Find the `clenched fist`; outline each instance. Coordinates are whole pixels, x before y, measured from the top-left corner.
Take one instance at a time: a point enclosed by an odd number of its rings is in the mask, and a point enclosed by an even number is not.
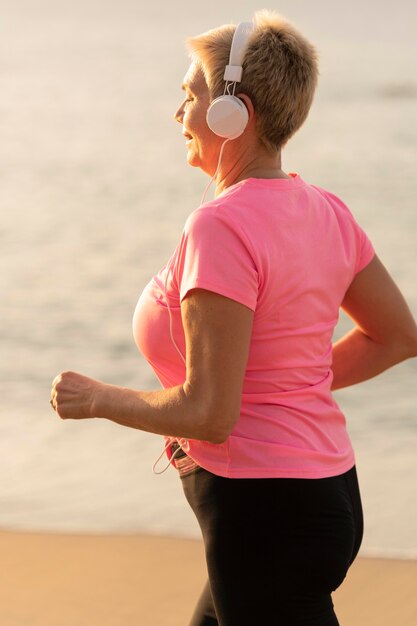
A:
[[[53,381],[52,386],[50,403],[59,416],[63,419],[82,419],[94,417],[94,407],[97,396],[104,384],[98,381],[74,372],[69,371],[59,374]]]

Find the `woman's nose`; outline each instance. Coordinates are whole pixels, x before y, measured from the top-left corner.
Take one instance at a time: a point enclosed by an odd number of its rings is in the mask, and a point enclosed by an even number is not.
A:
[[[184,113],[183,109],[183,105],[181,105],[178,109],[174,115],[174,119],[179,123],[182,124],[183,122],[183,117]]]

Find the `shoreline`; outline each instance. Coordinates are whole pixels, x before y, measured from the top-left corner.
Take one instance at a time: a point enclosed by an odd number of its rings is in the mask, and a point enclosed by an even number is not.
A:
[[[104,537],[135,538],[139,537],[146,538],[156,538],[164,540],[197,542],[201,541],[200,537],[196,537],[195,534],[177,534],[174,532],[159,530],[154,533],[146,528],[142,529],[126,531],[101,529],[76,529],[72,530],[64,528],[63,529],[22,528],[10,526],[0,526],[0,542],[3,535],[31,536],[70,537],[83,537],[87,538]],[[364,559],[371,559],[403,561],[417,561],[417,548],[404,549],[398,548],[389,548],[367,547],[362,544],[359,554],[359,558]]]
[[[144,534],[78,534],[42,532],[23,532],[0,529],[0,549],[2,556],[2,567],[0,571],[0,622],[12,626],[67,626],[71,623],[81,626],[138,626],[185,626],[189,621],[194,607],[206,579],[203,543],[200,539]],[[395,624],[407,626],[417,622],[417,599],[414,588],[417,577],[417,559],[401,559],[379,558],[360,555],[352,566],[344,583],[333,595],[336,612],[342,626],[391,626]]]

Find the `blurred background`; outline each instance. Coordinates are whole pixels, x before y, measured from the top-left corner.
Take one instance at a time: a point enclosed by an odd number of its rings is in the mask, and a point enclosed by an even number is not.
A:
[[[283,152],[283,168],[342,197],[368,235],[417,315],[416,175],[417,133],[417,4],[409,0],[336,3],[329,0],[290,0],[261,4],[245,0],[165,3],[134,0],[15,0],[1,3],[0,48],[0,241],[1,245],[0,476],[0,529],[60,532],[142,532],[197,537],[201,534],[183,495],[177,473],[171,468],[159,477],[152,474],[152,464],[163,449],[163,438],[102,420],[61,421],[49,407],[50,381],[62,370],[71,369],[111,383],[142,389],[160,389],[157,379],[134,345],[131,329],[133,310],[143,287],[173,253],[187,215],[198,206],[207,180],[204,174],[187,166],[184,139],[173,115],[182,99],[180,85],[189,64],[183,39],[224,23],[246,21],[260,8],[273,8],[288,18],[319,48],[321,71],[318,93],[307,121]],[[407,361],[373,380],[335,394],[344,411],[356,452],[365,512],[366,525],[363,554],[417,557],[417,467],[416,384],[417,362]],[[342,315],[337,337],[350,326]]]

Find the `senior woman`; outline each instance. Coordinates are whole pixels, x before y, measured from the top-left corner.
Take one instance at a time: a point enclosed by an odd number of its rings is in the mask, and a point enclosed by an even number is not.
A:
[[[276,13],[262,11],[244,28],[226,25],[188,40],[192,61],[184,81],[185,98],[175,115],[185,135],[188,164],[199,167],[215,180],[215,198],[191,212],[173,256],[140,295],[133,322],[137,345],[155,371],[165,389],[144,392],[106,384],[72,372],[61,373],[54,381],[51,402],[61,418],[106,418],[126,426],[164,435],[169,463],[178,469],[187,499],[202,529],[209,578],[191,620],[191,626],[333,626],[338,624],[330,594],[341,584],[362,543],[362,511],[353,450],[346,430],[344,417],[330,391],[365,381],[417,352],[417,329],[406,302],[346,205],[330,192],[304,181],[299,174],[282,171],[280,150],[306,118],[313,99],[318,72],[315,48],[290,24]],[[332,345],[332,336],[341,306],[356,324],[352,331]],[[214,101],[225,94],[219,111],[213,111]]]

